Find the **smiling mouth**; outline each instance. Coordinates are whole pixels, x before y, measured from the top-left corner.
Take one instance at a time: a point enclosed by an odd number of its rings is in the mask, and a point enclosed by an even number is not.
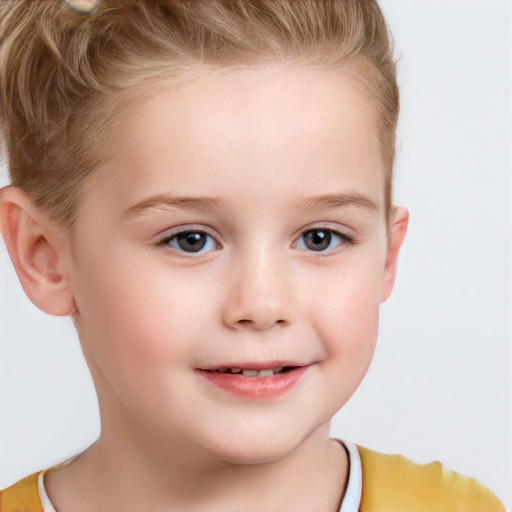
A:
[[[268,369],[264,369],[258,370],[254,369],[232,368],[221,368],[213,370],[208,370],[210,371],[218,373],[238,375],[244,377],[252,378],[256,377],[261,378],[265,378],[280,374],[285,373],[294,369],[298,367],[288,366],[277,367]]]
[[[229,367],[231,366],[195,370],[203,383],[207,384],[237,397],[245,399],[273,399],[285,394],[291,390],[303,377],[308,371],[312,365],[279,365],[279,363],[265,365],[251,364]]]

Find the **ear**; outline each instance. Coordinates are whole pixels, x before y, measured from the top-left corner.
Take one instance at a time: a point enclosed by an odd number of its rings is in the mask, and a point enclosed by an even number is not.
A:
[[[387,256],[382,279],[382,293],[381,302],[386,301],[389,297],[393,288],[397,271],[398,260],[399,252],[406,235],[409,218],[409,214],[407,209],[400,207],[395,207],[391,213],[390,226],[388,236]]]
[[[74,302],[69,286],[65,255],[66,241],[66,233],[64,227],[49,218],[47,214],[34,204],[27,194],[17,187],[10,186],[0,189],[0,227],[6,246],[22,287],[29,298],[38,308],[49,314],[60,316],[70,315],[74,310]]]

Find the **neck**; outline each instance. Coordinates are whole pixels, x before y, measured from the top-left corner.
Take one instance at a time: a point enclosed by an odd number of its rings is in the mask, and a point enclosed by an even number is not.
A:
[[[336,442],[329,439],[329,424],[326,423],[286,454],[276,460],[258,464],[237,464],[220,459],[182,440],[167,440],[165,448],[153,438],[143,436],[137,432],[104,429],[98,441],[71,465],[48,475],[47,490],[58,512],[89,510],[130,511],[142,510],[165,511],[170,509],[186,511],[217,510],[323,510],[332,512],[338,510],[347,476],[347,461],[343,448]]]

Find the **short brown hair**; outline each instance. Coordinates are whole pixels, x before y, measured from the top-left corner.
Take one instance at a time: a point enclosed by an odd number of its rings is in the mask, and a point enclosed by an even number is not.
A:
[[[367,96],[376,110],[377,130],[386,171],[386,209],[391,207],[392,170],[395,150],[395,134],[399,108],[399,100],[393,51],[388,30],[378,4],[373,0],[105,0],[99,12],[91,16],[79,16],[68,11],[59,0],[0,0],[0,105],[3,139],[12,183],[25,191],[57,220],[72,225],[84,186],[84,180],[102,161],[112,121],[127,104],[127,94],[141,84],[164,77],[176,76],[187,71],[262,65],[269,62],[292,61],[317,66],[339,68],[349,62],[357,64],[359,81],[367,91]]]

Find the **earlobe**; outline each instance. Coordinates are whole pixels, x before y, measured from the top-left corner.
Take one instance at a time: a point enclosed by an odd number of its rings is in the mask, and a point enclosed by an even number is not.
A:
[[[382,283],[382,293],[381,302],[386,301],[391,294],[396,277],[399,253],[407,232],[409,217],[409,211],[405,208],[399,207],[395,207],[392,212],[391,225],[389,230],[386,262],[384,269]]]
[[[27,194],[17,187],[9,186],[0,190],[0,227],[6,246],[23,289],[31,301],[40,309],[47,313],[58,316],[65,316],[71,314],[74,309],[74,302],[69,286],[68,277],[66,268],[64,244],[65,237],[64,228],[49,218],[47,214],[34,204]]]

